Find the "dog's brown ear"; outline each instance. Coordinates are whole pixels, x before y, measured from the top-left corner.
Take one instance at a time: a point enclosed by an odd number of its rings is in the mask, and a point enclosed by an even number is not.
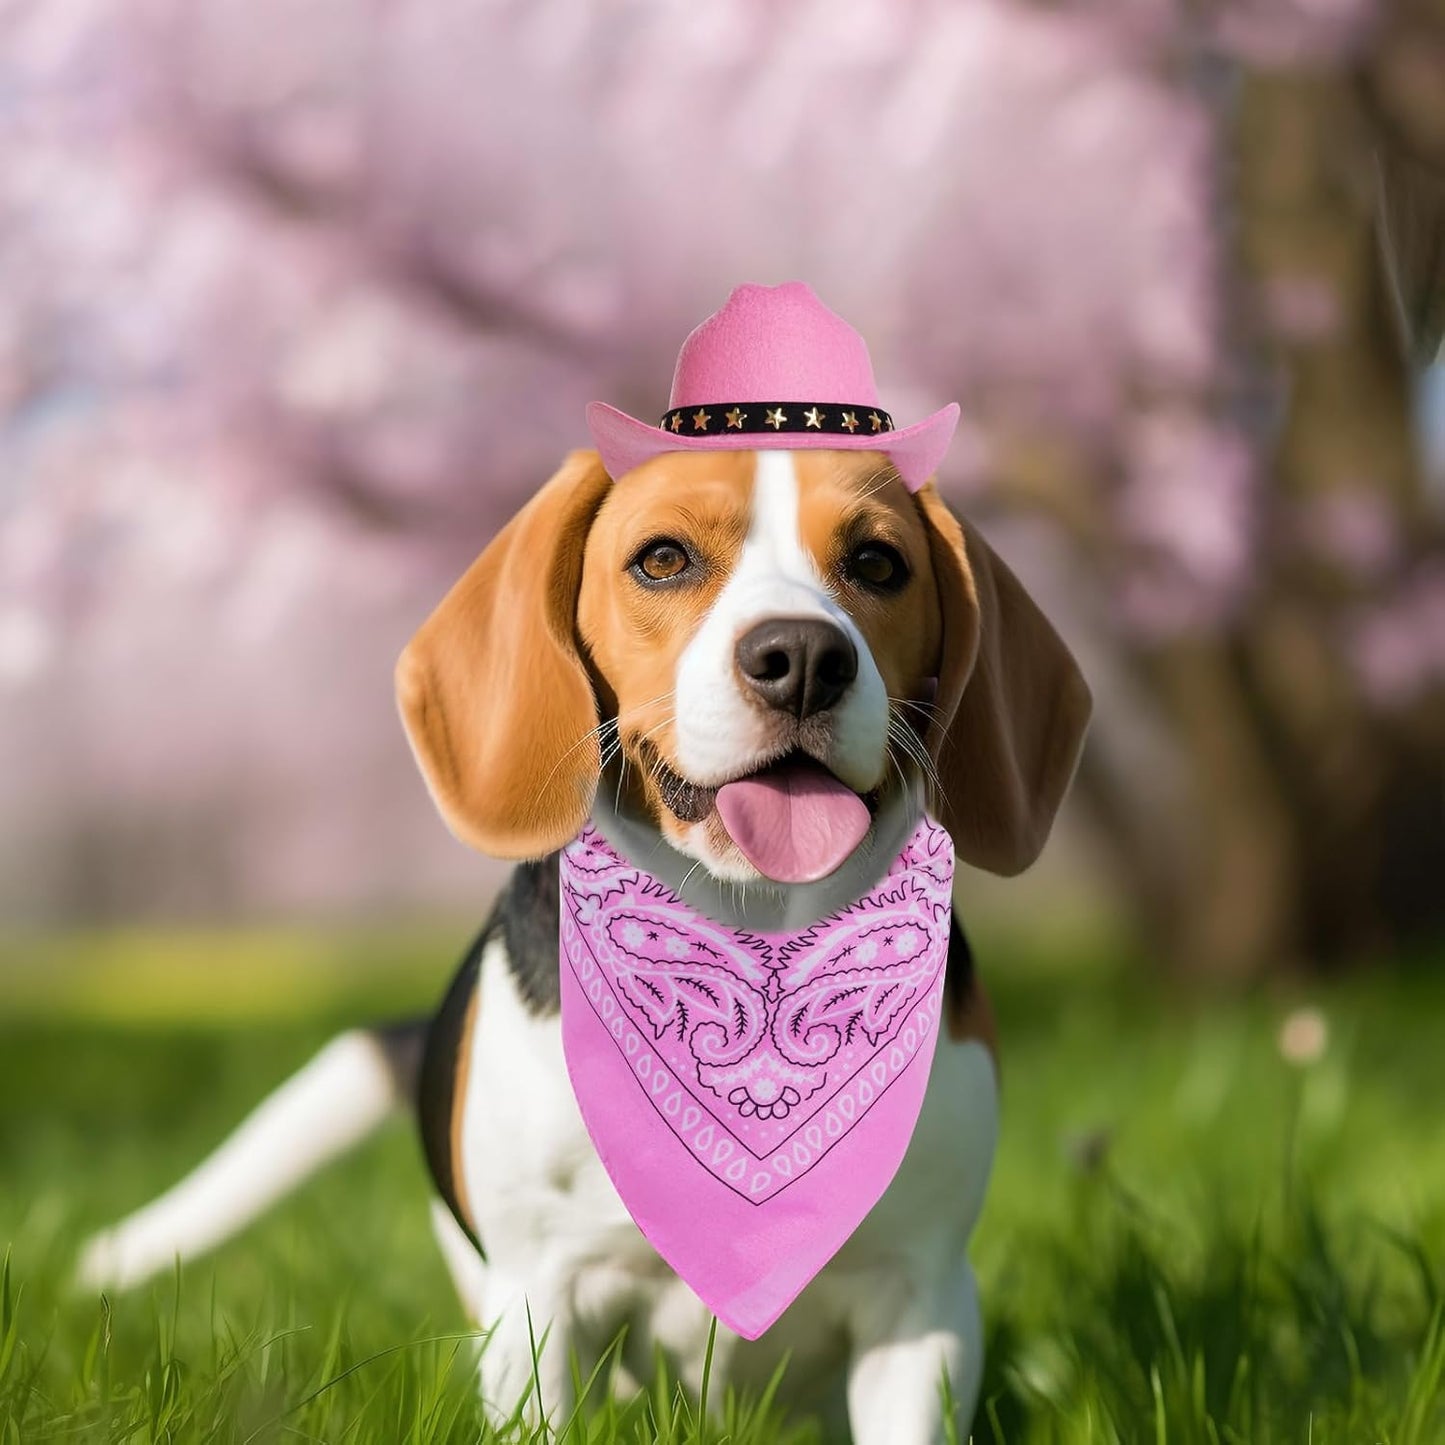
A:
[[[596,703],[576,638],[576,610],[587,534],[611,482],[595,452],[578,451],[496,537],[417,632],[396,665],[396,692],[409,741],[442,817],[461,840],[498,858],[535,858],[563,845],[578,832],[590,808],[600,767]]]
[[[1039,857],[1074,771],[1091,709],[1090,692],[1064,643],[1009,569],[972,528],[960,524],[931,484],[917,494],[928,527],[943,624],[935,712],[926,740],[939,777],[933,808],[953,837],[958,856],[970,864],[1004,876],[1019,873]]]

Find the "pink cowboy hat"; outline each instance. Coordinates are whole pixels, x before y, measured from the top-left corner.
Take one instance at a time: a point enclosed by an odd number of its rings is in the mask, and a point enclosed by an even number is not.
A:
[[[792,282],[774,287],[742,285],[687,337],[677,359],[668,410],[654,427],[602,402],[589,403],[586,422],[608,473],[616,478],[658,454],[682,450],[829,448],[880,451],[887,455],[910,490],[915,492],[933,474],[950,444],[960,413],[955,402],[912,426],[895,430],[890,414],[880,408],[867,345],[856,331],[822,303],[806,283]]]

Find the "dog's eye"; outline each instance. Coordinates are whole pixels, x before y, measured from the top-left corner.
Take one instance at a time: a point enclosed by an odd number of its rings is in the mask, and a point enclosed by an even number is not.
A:
[[[692,564],[688,554],[681,544],[670,539],[661,539],[650,543],[639,552],[631,564],[631,569],[644,580],[658,582],[671,580],[683,574]]]
[[[888,544],[876,541],[864,543],[854,548],[845,564],[845,571],[850,579],[868,588],[884,592],[896,591],[908,581],[907,565],[898,551]]]

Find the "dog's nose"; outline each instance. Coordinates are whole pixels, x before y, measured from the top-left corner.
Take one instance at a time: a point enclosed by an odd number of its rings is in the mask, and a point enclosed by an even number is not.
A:
[[[853,643],[839,627],[823,619],[780,619],[770,619],[751,628],[736,644],[736,661],[744,683],[770,706],[805,718],[835,705],[857,676],[857,654]]]

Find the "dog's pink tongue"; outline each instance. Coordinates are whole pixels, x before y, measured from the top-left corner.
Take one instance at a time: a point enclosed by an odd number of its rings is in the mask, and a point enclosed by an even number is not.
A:
[[[720,819],[738,848],[761,873],[774,881],[791,884],[816,881],[835,871],[862,840],[870,825],[869,809],[860,798],[823,767],[808,763],[787,763],[720,787],[715,798]]]

